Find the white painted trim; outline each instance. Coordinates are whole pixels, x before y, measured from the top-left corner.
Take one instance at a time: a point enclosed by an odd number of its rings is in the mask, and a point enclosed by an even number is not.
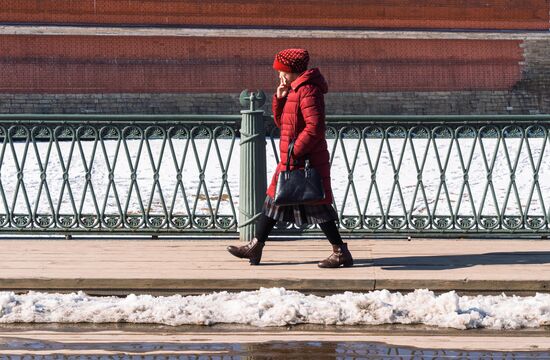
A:
[[[269,29],[218,29],[196,28],[166,28],[144,27],[104,27],[82,26],[38,26],[16,25],[0,26],[0,35],[23,35],[106,36],[165,36],[188,37],[249,37],[272,38],[326,38],[375,39],[438,39],[503,40],[550,40],[550,31],[544,32],[486,31],[412,31],[404,30],[400,31],[390,30],[323,30]]]

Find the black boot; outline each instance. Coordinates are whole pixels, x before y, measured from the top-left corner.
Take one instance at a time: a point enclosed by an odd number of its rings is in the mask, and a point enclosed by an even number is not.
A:
[[[245,245],[241,246],[231,246],[233,245],[227,247],[228,252],[237,257],[242,258],[248,258],[251,265],[258,265],[260,262],[262,254],[262,250],[265,244],[264,242],[258,242],[257,238],[253,238],[250,242]]]

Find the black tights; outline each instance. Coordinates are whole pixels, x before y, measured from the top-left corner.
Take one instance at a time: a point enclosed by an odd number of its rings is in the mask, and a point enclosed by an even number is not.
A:
[[[262,213],[259,218],[256,224],[256,238],[261,242],[265,242],[267,239],[269,234],[277,222],[277,220],[271,218]],[[331,244],[336,245],[342,245],[343,242],[337,227],[335,221],[330,221],[318,224]]]

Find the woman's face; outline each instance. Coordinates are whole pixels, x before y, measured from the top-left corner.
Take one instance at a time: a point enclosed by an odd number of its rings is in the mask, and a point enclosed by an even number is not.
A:
[[[282,83],[287,86],[290,86],[290,83],[295,80],[298,76],[298,74],[281,71],[277,71],[279,72],[279,77]]]

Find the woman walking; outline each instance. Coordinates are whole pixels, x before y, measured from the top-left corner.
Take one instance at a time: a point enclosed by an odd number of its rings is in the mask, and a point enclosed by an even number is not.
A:
[[[332,245],[332,254],[317,264],[322,268],[333,268],[353,265],[353,259],[346,244],[342,240],[336,225],[338,216],[332,205],[333,198],[330,181],[330,170],[329,155],[325,134],[325,116],[324,95],[328,90],[327,83],[318,68],[307,69],[309,55],[306,49],[285,49],[276,54],[273,66],[278,72],[280,82],[273,97],[272,107],[275,125],[280,128],[280,160],[266,193],[266,197],[261,214],[256,225],[255,237],[248,244],[241,246],[228,246],[227,250],[233,255],[242,258],[248,258],[251,265],[259,265],[263,249],[270,232],[278,221],[292,222],[299,226],[303,224],[318,224]],[[289,169],[303,168],[307,156],[311,167],[317,170],[322,178],[325,195],[324,199],[311,203],[295,205],[279,206],[274,203],[275,191],[279,174],[286,167],[289,144],[295,138],[291,159],[294,163]]]

